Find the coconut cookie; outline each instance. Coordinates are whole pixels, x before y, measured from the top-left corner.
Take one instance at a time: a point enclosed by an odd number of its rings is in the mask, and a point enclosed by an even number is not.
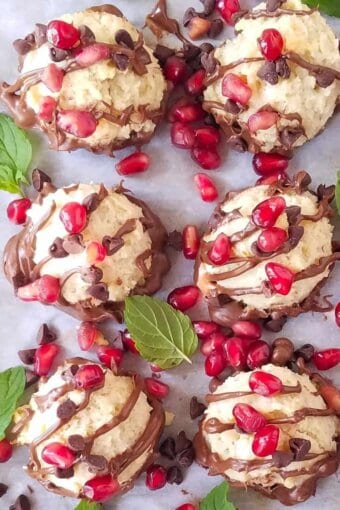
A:
[[[56,190],[50,183],[45,183],[40,194],[27,213],[27,221],[23,229],[9,241],[5,249],[4,270],[8,279],[13,285],[19,298],[28,301],[39,301],[45,304],[54,304],[64,311],[80,319],[97,321],[115,317],[121,319],[125,297],[133,294],[152,294],[160,288],[163,276],[169,269],[168,257],[163,252],[168,235],[158,217],[152,213],[145,203],[131,196],[120,186],[111,189],[95,184],[78,184]]]
[[[207,300],[211,317],[216,322],[223,325],[230,325],[236,320],[262,318],[272,322],[288,316],[296,316],[301,313],[312,310],[316,311],[329,310],[329,302],[323,309],[317,301],[319,289],[330,273],[333,263],[340,258],[339,252],[332,253],[332,238],[333,228],[329,219],[332,215],[330,204],[334,195],[334,187],[319,186],[317,194],[308,190],[309,176],[304,172],[299,172],[291,183],[259,185],[237,192],[228,193],[224,201],[218,206],[211,219],[208,230],[204,235],[196,263],[196,282]]]
[[[103,5],[72,14],[67,14],[47,25],[37,24],[35,31],[24,39],[17,40],[14,44],[19,54],[20,75],[13,85],[1,83],[1,98],[12,113],[17,124],[25,128],[37,126],[47,134],[51,148],[58,150],[70,150],[85,148],[94,152],[111,154],[116,149],[135,144],[148,142],[162,116],[167,86],[160,67],[151,50],[144,43],[143,35],[128,21],[115,6]]]
[[[152,462],[159,438],[163,430],[165,419],[164,411],[159,401],[146,395],[142,378],[137,375],[117,375],[107,368],[95,363],[79,358],[67,360],[52,376],[41,381],[37,390],[32,396],[29,404],[19,408],[16,412],[11,430],[12,441],[16,444],[29,446],[30,452],[29,462],[25,469],[28,475],[40,482],[48,490],[66,496],[103,501],[131,489],[136,479]]]
[[[224,131],[228,141],[236,150],[256,152],[288,152],[316,136],[324,127],[329,118],[333,115],[340,93],[340,68],[339,41],[326,21],[316,9],[311,9],[298,0],[268,1],[256,6],[253,10],[243,13],[235,25],[237,37],[227,41],[211,55],[208,64],[207,88],[204,95],[204,108],[213,115]]]

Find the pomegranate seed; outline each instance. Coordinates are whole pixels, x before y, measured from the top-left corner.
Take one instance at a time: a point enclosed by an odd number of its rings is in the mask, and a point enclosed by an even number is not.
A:
[[[100,362],[110,369],[114,367],[119,367],[123,360],[124,351],[120,349],[107,346],[99,346],[97,350],[97,355]]]
[[[51,63],[45,68],[41,74],[41,81],[53,92],[58,92],[61,90],[64,77],[64,71],[55,64]]]
[[[284,172],[287,168],[289,163],[289,159],[285,156],[275,153],[266,153],[260,152],[254,155],[252,162],[255,173],[262,176],[267,176],[276,172]]]
[[[80,33],[78,29],[72,25],[64,21],[58,20],[54,20],[49,23],[47,29],[47,38],[49,43],[55,47],[61,49],[70,49],[76,45],[80,40]]]
[[[193,285],[188,285],[190,286],[185,286],[176,288],[168,295],[167,302],[174,308],[183,312],[184,311],[194,306],[198,301],[200,297],[200,291],[198,287]]]
[[[332,348],[322,351],[316,352],[313,357],[313,361],[315,365],[318,370],[326,370],[330,369],[334,367],[340,363],[340,348]]]
[[[81,49],[77,54],[75,58],[76,63],[81,67],[87,67],[92,65],[100,61],[105,60],[110,58],[111,51],[109,46],[102,43],[95,43]]]
[[[54,343],[50,343],[48,344],[44,344],[38,347],[35,354],[34,371],[36,375],[41,376],[46,376],[50,371],[54,360],[59,351],[59,347]]]
[[[226,23],[233,25],[234,23],[233,19],[233,15],[239,11],[240,9],[240,5],[238,0],[217,0],[216,4],[216,8],[219,13]]]
[[[169,122],[173,122],[178,121],[184,123],[190,123],[197,122],[203,120],[206,114],[202,108],[201,104],[190,101],[192,100],[182,99],[182,98],[174,104],[169,111],[168,118]]]
[[[193,504],[187,503],[182,505],[181,506],[176,508],[176,510],[196,510],[196,508]]]
[[[322,384],[319,388],[319,391],[321,395],[326,402],[329,407],[334,410],[337,415],[340,415],[340,390],[336,387],[329,383],[324,383],[326,384]]]
[[[231,326],[234,333],[236,337],[245,338],[258,339],[261,337],[262,331],[260,324],[250,321],[235,321]]]
[[[210,321],[193,321],[193,326],[196,333],[199,339],[204,340],[205,340],[212,334],[218,331],[219,330],[219,326],[215,323]]]
[[[167,473],[164,467],[161,466],[156,464],[152,464],[148,469],[146,473],[146,486],[151,490],[157,490],[162,488],[166,485]]]
[[[98,476],[86,482],[83,488],[83,495],[90,500],[100,502],[106,501],[116,494],[120,492],[120,486],[118,480],[114,479],[110,474],[105,474],[107,475]]]
[[[74,376],[74,380],[77,386],[85,390],[98,388],[102,386],[104,382],[105,375],[102,369],[99,365],[95,364],[89,364],[87,365],[82,365]]]
[[[223,79],[222,84],[222,95],[242,105],[247,105],[252,94],[251,88],[238,76],[232,73],[228,73]]]
[[[203,17],[198,16],[194,16],[190,21],[188,25],[188,29],[189,37],[193,40],[201,39],[202,37],[206,36],[210,29],[212,24],[210,20],[202,18]]]
[[[270,396],[282,392],[283,385],[280,379],[274,375],[266,372],[261,371],[257,371],[252,373],[249,379],[249,386],[252,391],[257,394],[264,396]]]
[[[192,260],[196,258],[200,245],[200,238],[198,230],[195,225],[187,225],[183,230],[182,234],[183,252],[185,258]]]
[[[19,288],[17,291],[17,296],[24,301],[38,301],[45,304],[51,304],[55,303],[58,299],[60,295],[60,284],[59,279],[49,275],[43,275],[42,277],[27,285]]]
[[[167,397],[169,393],[170,390],[168,385],[152,377],[147,377],[149,378],[145,378],[145,388],[147,393],[152,396],[158,399],[163,399]]]
[[[170,56],[166,61],[164,68],[164,74],[167,80],[173,83],[175,86],[179,84],[184,82],[188,74],[188,67],[184,59],[180,58],[176,56]]]
[[[125,351],[128,351],[134,354],[139,354],[139,352],[136,347],[135,343],[127,329],[126,329],[122,332],[121,333],[121,339],[123,347]]]
[[[236,422],[237,426],[245,432],[250,433],[256,432],[260,430],[266,426],[267,422],[266,418],[253,407],[247,404],[240,403],[235,405],[232,412]]]
[[[46,96],[42,98],[42,99],[39,106],[38,115],[39,119],[46,122],[50,122],[53,120],[57,104],[56,100],[52,97],[48,96]]]
[[[274,29],[267,29],[262,32],[262,34],[258,40],[260,50],[263,56],[266,60],[273,61],[277,60],[281,56],[284,44],[283,38],[278,30]]]
[[[171,140],[174,145],[179,148],[188,149],[193,148],[195,141],[195,133],[193,129],[189,125],[182,122],[174,122],[171,127]]]
[[[77,333],[77,339],[81,350],[86,351],[90,350],[93,346],[95,342],[96,338],[98,334],[98,331],[94,323],[88,321],[82,322],[78,328]]]
[[[162,372],[163,370],[162,368],[157,365],[153,364],[150,364],[150,368],[152,372],[157,373]]]
[[[194,147],[191,152],[192,159],[200,166],[204,169],[208,170],[212,170],[216,169],[220,166],[221,162],[221,158],[216,149],[210,149],[199,147]]]
[[[277,113],[275,112],[264,111],[260,111],[250,116],[248,120],[248,125],[250,132],[254,133],[259,130],[265,130],[270,128],[277,123],[279,117]]]
[[[8,440],[4,438],[0,442],[0,463],[3,463],[8,461],[12,456],[13,452],[13,448],[11,444]]]
[[[13,223],[17,225],[25,223],[27,219],[26,214],[28,209],[31,207],[32,203],[30,199],[26,198],[22,198],[11,201],[7,208],[7,216],[9,220]]]
[[[269,185],[274,184],[278,182],[287,181],[288,177],[286,173],[284,172],[279,171],[274,173],[267,176],[264,176],[260,178],[256,181],[256,185]]]
[[[204,340],[201,345],[200,350],[203,355],[207,357],[211,354],[216,351],[223,351],[224,345],[225,345],[226,337],[222,332],[218,331],[217,331],[210,334],[209,337]]]
[[[116,169],[118,174],[126,176],[146,171],[150,165],[150,158],[147,154],[143,152],[138,151],[123,159],[118,163],[116,165]]]
[[[335,321],[337,326],[340,327],[340,302],[338,302],[335,308]]]
[[[255,225],[264,228],[272,227],[275,223],[280,215],[282,214],[286,207],[285,199],[279,196],[275,196],[265,200],[256,206],[252,213],[252,220]]]
[[[265,457],[273,454],[277,449],[280,434],[280,430],[277,426],[269,424],[265,426],[260,430],[256,432],[252,445],[252,450],[255,455],[259,457]]]
[[[271,253],[275,252],[287,241],[288,237],[286,230],[276,227],[270,227],[270,228],[263,230],[259,236],[257,240],[257,246],[262,252],[267,253]]]
[[[51,465],[59,467],[61,469],[66,469],[72,466],[75,460],[75,455],[72,450],[65,445],[61,443],[55,442],[46,445],[41,452],[41,456],[44,462]]]
[[[97,264],[103,261],[107,255],[107,251],[105,247],[100,243],[96,241],[92,241],[87,244],[86,251],[87,264],[92,265]]]
[[[212,247],[209,249],[208,254],[209,261],[214,265],[218,265],[219,266],[224,264],[230,260],[231,256],[232,246],[229,237],[222,233],[213,241]]]
[[[289,294],[294,280],[294,274],[291,270],[284,266],[273,262],[274,263],[266,263],[265,269],[271,288],[278,294],[285,295]]]
[[[60,129],[76,137],[81,138],[86,138],[90,136],[95,132],[97,125],[97,120],[91,112],[79,110],[62,110],[57,113],[57,124]]]
[[[65,204],[62,208],[60,212],[60,218],[65,228],[68,233],[73,234],[80,233],[85,227],[87,223],[87,212],[86,207],[81,204],[77,202],[70,202]]]
[[[202,200],[206,202],[212,202],[218,198],[218,191],[214,182],[210,177],[203,173],[199,173],[194,176],[194,180],[197,187],[200,193]]]
[[[210,354],[207,357],[205,361],[205,372],[207,376],[211,377],[215,377],[222,373],[225,368],[226,368],[227,364],[227,362],[224,353],[221,351],[215,351]]]
[[[225,350],[228,363],[230,366],[238,370],[242,370],[246,368],[246,360],[250,345],[253,343],[253,339],[245,338],[231,337],[233,338],[228,338],[225,342]]]
[[[212,126],[207,126],[203,127],[195,129],[195,144],[202,148],[215,148],[220,140],[220,134],[218,129]]]
[[[185,83],[185,89],[187,93],[194,96],[199,95],[203,92],[204,88],[204,82],[206,75],[206,73],[204,69],[199,69],[190,76]]]

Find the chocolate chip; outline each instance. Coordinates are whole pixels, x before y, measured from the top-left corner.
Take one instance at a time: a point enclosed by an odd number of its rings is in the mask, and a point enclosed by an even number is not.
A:
[[[335,196],[335,186],[333,185],[328,186],[321,184],[320,184],[317,189],[317,193],[319,200],[326,199],[329,203],[332,202]]]
[[[202,403],[198,401],[197,397],[192,397],[190,401],[190,416],[192,420],[193,420],[199,417],[203,414],[206,409],[206,406]]]
[[[61,479],[68,479],[73,477],[74,475],[74,471],[73,467],[71,467],[66,469],[56,468],[55,473],[56,476]]]
[[[202,53],[206,53],[208,54],[216,48],[210,43],[205,42],[200,45],[200,49]]]
[[[182,22],[185,28],[186,27],[187,27],[193,17],[196,17],[198,14],[196,10],[192,7],[189,7],[184,13]]]
[[[174,50],[163,45],[157,44],[157,45],[154,51],[154,55],[159,61],[161,65],[164,65],[167,59],[175,54]]]
[[[56,333],[52,330],[49,327],[46,323],[43,323],[40,327],[37,334],[37,344],[40,345],[46,344],[55,341],[57,337]]]
[[[107,284],[103,282],[100,283],[96,284],[95,284],[90,287],[87,289],[87,293],[94,298],[99,300],[103,302],[105,302],[109,300],[109,294]]]
[[[301,239],[304,233],[304,227],[299,225],[289,226],[288,231],[289,241],[291,249],[295,248],[297,246]]]
[[[144,47],[140,47],[135,50],[135,57],[138,61],[140,63],[147,65],[151,63],[151,58],[149,53]]]
[[[24,39],[18,39],[13,42],[13,46],[17,53],[22,56],[27,54],[27,53],[33,49],[34,45],[32,44],[28,41]]]
[[[233,136],[229,138],[228,142],[232,148],[234,150],[241,153],[246,152],[248,149],[248,145],[246,141],[242,137],[238,136]]]
[[[290,225],[295,223],[298,217],[301,213],[301,207],[297,206],[288,206],[285,211],[286,213],[288,222]]]
[[[69,234],[64,238],[63,243],[63,247],[65,251],[69,254],[78,254],[83,252],[85,248],[83,244],[83,239],[81,234]]]
[[[193,447],[191,445],[191,447],[187,449],[182,451],[176,455],[176,460],[180,466],[186,468],[190,467],[193,463],[195,459],[195,452]]]
[[[51,183],[51,178],[44,172],[37,168],[35,168],[32,172],[32,182],[33,186],[36,191],[41,192],[45,183]]]
[[[27,368],[25,368],[25,377],[26,381],[25,384],[25,388],[27,388],[31,386],[36,383],[39,379],[39,377],[31,370]]]
[[[225,111],[226,111],[231,114],[235,115],[239,113],[241,111],[241,107],[235,102],[230,99],[228,99],[225,104],[224,107]]]
[[[292,342],[287,338],[282,337],[275,340],[272,345],[273,349],[271,359],[272,363],[279,366],[283,366],[287,364],[292,358],[294,351],[294,346]]]
[[[178,485],[182,483],[184,478],[181,469],[177,466],[170,466],[167,470],[167,482],[171,484],[176,484]]]
[[[72,365],[71,365],[69,369],[71,374],[72,374],[73,377],[78,371],[79,369],[79,366],[75,364],[74,364]]]
[[[207,17],[208,16],[214,12],[216,0],[200,0],[200,1],[203,5],[204,9],[202,14]]]
[[[87,283],[94,284],[99,283],[103,277],[103,272],[100,268],[93,265],[91,266],[82,268],[81,271],[80,276],[81,274],[81,279]]]
[[[165,457],[171,460],[175,459],[176,455],[176,446],[174,438],[170,437],[167,437],[160,445],[159,450],[160,454]]]
[[[100,455],[89,455],[86,457],[86,461],[89,466],[89,471],[92,472],[96,472],[103,471],[107,470],[108,466],[108,464],[107,460],[104,456]]]
[[[80,39],[82,46],[86,46],[90,44],[95,42],[96,38],[94,32],[86,25],[81,25],[79,28],[80,35]]]
[[[35,357],[36,349],[26,349],[24,350],[20,350],[18,351],[18,355],[21,361],[26,365],[31,365],[34,363],[35,359]]]
[[[47,26],[43,24],[39,23],[36,23],[35,28],[35,33],[34,31],[35,38],[35,42],[38,47],[39,47],[45,43],[46,43],[47,39]]]
[[[63,258],[68,256],[69,255],[67,251],[63,248],[64,239],[57,237],[51,245],[50,244],[49,250],[49,254],[54,258]]]
[[[313,357],[315,351],[313,345],[309,344],[304,344],[303,346],[295,351],[295,355],[298,357],[302,357],[305,362],[310,362]]]
[[[201,51],[198,47],[188,42],[185,42],[183,45],[183,55],[186,61],[191,61],[200,55]]]
[[[82,203],[86,208],[87,210],[87,212],[91,212],[95,211],[98,207],[100,203],[99,193],[91,193],[91,194],[85,197]]]
[[[284,79],[288,79],[290,77],[291,71],[286,59],[282,57],[275,61],[275,69],[278,75],[279,76]]]
[[[124,71],[128,68],[129,64],[129,59],[126,55],[119,53],[114,53],[112,57],[113,60],[116,66],[119,70]]]
[[[74,435],[69,436],[68,440],[68,444],[71,449],[76,452],[81,452],[85,449],[86,445],[85,440],[82,435],[76,434],[72,434]]]
[[[289,127],[287,126],[280,132],[279,137],[281,144],[289,148],[301,137],[304,133],[303,129],[299,127],[293,128],[295,127]]]
[[[79,366],[75,364],[69,367],[61,374],[62,378],[66,381],[72,381],[74,376],[77,372],[79,370]]]
[[[183,247],[183,243],[182,236],[181,232],[180,232],[176,230],[172,230],[168,235],[168,245],[176,251],[181,252]]]
[[[9,510],[31,510],[31,505],[29,500],[27,496],[22,494],[20,495],[19,495],[14,504],[10,506]]]
[[[77,410],[77,406],[72,400],[68,399],[59,405],[56,411],[57,417],[62,420],[67,420],[71,418],[76,412]]]
[[[106,248],[107,254],[108,255],[110,256],[114,254],[123,246],[124,246],[124,240],[120,237],[118,237],[104,236],[102,240],[102,245]]]
[[[262,65],[257,73],[257,76],[262,80],[267,82],[272,85],[276,85],[278,82],[278,75],[276,70],[276,66],[275,62],[267,61]]]
[[[293,461],[294,457],[292,453],[290,452],[277,451],[272,454],[272,459],[275,466],[279,468],[282,468],[287,466]]]
[[[6,484],[2,483],[0,483],[0,498],[5,495],[8,489],[8,486]]]
[[[299,171],[294,177],[293,183],[296,188],[300,193],[304,191],[307,191],[309,186],[310,185],[312,180],[310,175],[305,171]]]
[[[204,124],[209,125],[207,126],[212,126],[218,129],[219,129],[219,127],[215,120],[214,116],[211,114],[207,114],[205,118],[204,119]]]
[[[134,43],[131,36],[128,31],[124,30],[125,29],[121,29],[117,31],[115,35],[115,39],[118,45],[121,45],[127,48],[134,49]]]
[[[323,69],[318,72],[317,73],[315,77],[316,79],[316,83],[322,88],[326,88],[330,86],[335,81],[336,77],[335,73],[332,70],[328,69]]]
[[[64,60],[69,56],[70,52],[68,50],[58,49],[60,48],[51,47],[49,50],[51,60],[55,62],[60,62]]]
[[[273,12],[279,8],[282,4],[284,0],[267,0],[266,3],[266,10],[269,12]]]
[[[176,443],[176,447],[175,449],[176,453],[179,453],[183,451],[188,449],[188,448],[192,447],[192,441],[187,437],[185,432],[183,431],[181,431],[177,436]]]
[[[208,74],[213,74],[215,71],[218,64],[218,61],[214,58],[213,53],[202,53],[201,58],[201,64]]]
[[[222,31],[224,27],[224,24],[222,20],[220,19],[215,19],[211,21],[211,26],[208,32],[208,36],[213,39],[218,37]]]
[[[294,456],[294,460],[296,461],[300,461],[304,460],[311,448],[311,442],[308,440],[301,438],[293,438],[289,440],[289,446]]]
[[[12,279],[12,284],[15,290],[29,283],[30,283],[29,279],[23,272],[19,272],[13,276]]]

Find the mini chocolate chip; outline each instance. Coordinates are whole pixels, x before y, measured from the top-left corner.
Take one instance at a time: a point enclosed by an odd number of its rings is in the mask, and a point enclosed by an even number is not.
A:
[[[311,448],[311,442],[308,440],[301,438],[293,438],[289,440],[289,446],[294,456],[294,460],[296,461],[300,461],[304,460]]]
[[[82,204],[86,207],[87,211],[87,212],[91,212],[95,211],[98,207],[100,203],[99,193],[91,193],[90,195],[86,196],[83,200]]]
[[[179,453],[183,451],[188,449],[188,448],[192,447],[192,441],[187,437],[185,432],[183,431],[182,431],[177,435],[176,442],[176,453]]]
[[[275,466],[279,468],[282,468],[287,466],[293,461],[294,457],[292,453],[290,452],[277,451],[272,454],[272,459]]]
[[[322,184],[320,184],[317,189],[317,193],[319,200],[326,199],[329,203],[332,202],[335,196],[335,187],[334,185],[326,186]]]
[[[289,241],[291,249],[295,248],[298,244],[302,237],[304,233],[304,226],[294,225],[288,228],[288,231]]]
[[[295,174],[293,183],[296,188],[297,188],[298,192],[307,191],[309,186],[310,185],[312,180],[310,175],[306,172],[305,171],[301,171],[296,174]]]
[[[86,46],[90,44],[95,42],[96,38],[94,32],[86,25],[80,25],[79,28],[80,35],[80,39],[82,46]]]
[[[127,48],[134,49],[134,43],[131,36],[127,30],[121,29],[117,31],[115,35],[115,39],[118,45],[121,45]]]
[[[25,388],[27,388],[31,386],[36,383],[39,379],[39,377],[31,370],[27,368],[25,368],[25,377],[26,381],[25,384]]]
[[[210,43],[205,42],[200,45],[200,49],[202,53],[208,53],[208,54],[216,48]]]
[[[27,496],[22,494],[20,495],[19,495],[14,504],[10,506],[9,510],[31,510],[31,505],[29,500]]]
[[[279,8],[282,4],[284,0],[267,0],[266,3],[266,10],[269,12],[273,12]]]
[[[45,323],[43,323],[40,327],[37,334],[37,344],[40,345],[48,343],[53,342],[56,340],[57,336],[55,332],[49,328],[49,326]]]
[[[24,39],[18,39],[13,42],[13,46],[17,53],[22,56],[27,54],[27,53],[33,49],[34,45],[32,44],[28,41]]]
[[[304,134],[303,129],[299,127],[293,128],[295,127],[289,127],[287,126],[280,132],[279,137],[281,144],[289,148]]]
[[[0,483],[0,498],[4,495],[5,495],[8,489],[8,486],[6,484],[2,483]]]
[[[192,7],[189,7],[184,13],[182,22],[185,28],[186,27],[187,27],[193,17],[196,17],[198,14],[196,10]]]
[[[69,234],[64,238],[63,243],[63,247],[65,251],[69,254],[78,254],[83,252],[85,248],[83,244],[83,239],[81,234]]]
[[[45,183],[51,183],[51,178],[44,172],[37,168],[35,168],[32,172],[32,182],[33,186],[36,191],[41,192]]]
[[[200,55],[201,51],[198,47],[188,42],[185,42],[183,45],[183,55],[185,59],[185,60],[190,61],[194,59]]]
[[[200,0],[200,1],[203,5],[204,9],[202,15],[203,13],[205,17],[210,16],[213,12],[215,8],[215,6],[216,0]]]
[[[39,23],[36,23],[35,28],[35,33],[34,31],[36,45],[39,47],[47,41],[47,26],[43,24]]]
[[[62,420],[66,420],[70,418],[75,414],[77,410],[77,406],[76,405],[72,400],[68,399],[67,400],[60,404],[57,409],[56,412],[58,418]]]
[[[241,110],[241,108],[237,103],[230,99],[228,99],[225,104],[224,107],[225,111],[226,111],[231,114],[235,115],[239,113]]]
[[[108,464],[107,460],[104,456],[100,455],[88,455],[86,458],[86,462],[88,463],[90,472],[96,472],[103,471],[107,470],[108,466]]]
[[[264,328],[269,331],[277,333],[281,331],[282,330],[284,325],[287,320],[287,317],[281,317],[278,319],[270,319],[264,322]]]
[[[128,68],[129,64],[129,59],[126,55],[118,53],[114,53],[112,57],[113,60],[116,66],[119,70],[124,71]]]
[[[206,406],[202,403],[198,401],[197,397],[192,397],[190,401],[190,416],[192,420],[193,420],[199,417],[203,414],[206,409]]]
[[[267,82],[272,85],[276,85],[278,82],[278,75],[276,70],[276,66],[275,62],[267,61],[262,65],[257,73],[257,76],[262,80]]]
[[[287,367],[292,371],[297,374],[301,374],[301,370],[300,367],[295,360],[292,360],[287,363]]]
[[[75,364],[73,365],[72,365],[63,372],[62,373],[61,375],[64,380],[68,381],[72,381],[74,376],[77,372],[79,370],[79,366]]]
[[[68,444],[71,449],[76,452],[81,452],[85,449],[86,445],[85,440],[82,435],[76,434],[72,434],[74,435],[69,436],[68,440]]]
[[[141,63],[145,65],[147,65],[151,63],[151,58],[149,53],[144,47],[140,47],[135,50],[135,58]]]
[[[215,58],[214,59],[213,53],[202,53],[201,58],[201,64],[208,74],[212,74],[215,72],[218,62]]]
[[[64,60],[69,56],[70,52],[68,50],[58,49],[60,48],[51,47],[49,50],[51,60],[55,62],[60,62]]]
[[[275,69],[278,75],[279,76],[284,79],[288,79],[290,77],[291,71],[286,59],[282,57],[275,61]]]
[[[51,245],[50,244],[49,250],[49,254],[54,258],[63,258],[68,256],[69,255],[67,251],[63,248],[64,239],[57,237]]]
[[[176,455],[176,460],[181,467],[187,468],[191,466],[195,459],[195,452],[193,447],[192,446],[182,451]]]
[[[157,45],[154,51],[154,55],[159,61],[161,65],[164,65],[167,59],[175,54],[174,50],[163,45],[157,44]]]
[[[298,357],[302,357],[305,362],[310,362],[313,357],[315,351],[313,345],[309,344],[304,344],[303,346],[295,351],[295,355]]]
[[[170,466],[167,470],[167,482],[171,484],[176,484],[178,485],[182,483],[184,478],[181,469],[177,466]]]
[[[97,284],[95,284],[90,287],[87,289],[87,293],[94,298],[103,302],[105,302],[109,300],[109,294],[107,284],[103,282]]]
[[[35,357],[36,349],[26,349],[24,350],[20,350],[18,351],[18,355],[21,361],[26,365],[31,365],[34,363],[35,359]]]
[[[288,206],[285,211],[286,213],[288,222],[290,225],[295,223],[297,219],[301,212],[301,207],[297,206]]]
[[[70,371],[73,376],[78,372],[79,368],[79,366],[75,364],[74,364],[72,365],[71,365],[69,369]]]
[[[223,30],[224,26],[224,24],[222,20],[220,19],[216,19],[212,20],[211,26],[208,32],[208,36],[213,39],[218,37]]]
[[[167,437],[160,445],[159,450],[160,454],[165,457],[171,460],[175,459],[176,453],[176,447],[174,438],[170,437]]]
[[[74,471],[73,467],[71,467],[66,469],[56,468],[55,473],[56,477],[60,478],[61,479],[68,479],[73,477],[74,475]]]
[[[241,153],[246,152],[248,149],[248,145],[246,141],[246,140],[239,136],[236,136],[236,135],[229,138],[228,142],[232,148],[234,150]]]
[[[12,284],[15,290],[29,283],[29,279],[23,272],[19,272],[12,277]]]
[[[105,236],[104,236],[102,240],[102,244],[106,249],[108,257],[116,253],[120,248],[124,246],[124,241],[125,240],[120,237],[116,238],[117,237]]]
[[[208,113],[204,119],[204,123],[209,126],[212,126],[218,129],[219,129],[219,127],[213,115]]]
[[[80,276],[81,274],[81,279],[87,283],[94,284],[99,283],[103,277],[103,272],[100,268],[93,265],[91,266],[82,268],[81,271]]]
[[[332,70],[328,69],[324,69],[317,72],[317,73],[315,77],[316,79],[317,84],[322,88],[326,88],[330,86],[335,80],[336,78],[335,74]]]
[[[294,346],[292,342],[287,338],[282,337],[277,339],[273,342],[272,348],[273,348],[271,359],[272,363],[279,366],[283,366],[287,364],[292,358],[294,351]]]
[[[182,236],[181,232],[180,232],[176,230],[172,230],[168,235],[168,245],[176,251],[181,252],[183,247],[183,243]]]

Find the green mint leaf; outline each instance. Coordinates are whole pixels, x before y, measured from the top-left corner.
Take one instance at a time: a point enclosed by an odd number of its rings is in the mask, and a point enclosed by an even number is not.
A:
[[[3,114],[0,114],[0,189],[13,193],[21,193],[20,186],[22,183],[27,184],[27,171],[32,158],[32,146],[25,132],[16,126],[11,118]]]
[[[304,1],[308,6],[313,7],[317,7],[319,10],[324,12],[329,15],[337,17],[340,17],[340,4],[339,0],[304,0]]]
[[[102,506],[99,504],[95,502],[91,502],[84,500],[82,500],[75,508],[75,510],[102,510]]]
[[[337,174],[337,180],[335,192],[335,199],[338,215],[340,215],[340,171],[338,171]]]
[[[229,486],[227,482],[223,482],[212,490],[200,503],[199,510],[237,510],[233,503],[230,502],[228,496],[229,490]]]
[[[142,357],[164,369],[168,369],[176,366],[185,361],[191,363],[190,358],[196,350],[198,345],[198,340],[189,317],[178,311],[166,303],[157,299],[146,296],[134,296],[126,298],[125,303],[125,321],[128,329]]]
[[[24,367],[17,367],[11,368],[0,373],[0,440],[4,438],[6,429],[10,425],[12,418],[17,406],[17,403],[24,391],[26,379]]]

